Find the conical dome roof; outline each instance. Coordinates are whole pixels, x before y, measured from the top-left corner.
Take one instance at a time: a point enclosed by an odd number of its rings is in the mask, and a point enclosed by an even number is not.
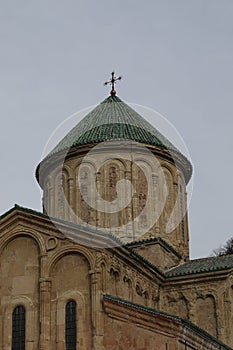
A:
[[[163,152],[163,157],[175,159],[172,157],[178,158],[179,162],[182,166],[187,183],[191,177],[192,169],[191,164],[184,155],[182,155],[176,147],[164,136],[138,113],[114,94],[112,94],[103,101],[82,119],[57,145],[41,162],[38,166],[36,172],[37,179],[39,179],[39,169],[43,168],[48,166],[49,162],[53,156],[58,155],[63,152],[67,152],[77,147],[96,144],[101,142],[121,140],[126,141],[134,141],[148,145],[155,146],[159,150]]]
[[[56,153],[63,150],[69,149],[73,147],[113,140],[132,140],[137,142],[173,150],[177,152],[178,150],[157,130],[133,109],[116,96],[115,95],[111,95],[102,102],[81,120],[58,144],[49,155]]]

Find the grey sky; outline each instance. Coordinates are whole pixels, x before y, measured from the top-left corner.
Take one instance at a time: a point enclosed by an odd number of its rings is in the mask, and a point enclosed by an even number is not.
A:
[[[205,256],[233,235],[231,222],[233,190],[232,185],[233,155],[232,121],[233,69],[233,0],[154,0],[146,1],[124,0],[115,2],[105,1],[54,1],[10,0],[0,2],[0,100],[1,130],[0,147],[2,166],[0,188],[1,197],[0,212],[5,212],[15,203],[38,210],[41,208],[40,192],[34,177],[34,170],[40,159],[45,143],[55,128],[70,115],[81,109],[100,102],[108,95],[109,89],[103,86],[103,82],[109,78],[112,70],[124,77],[117,86],[118,96],[125,101],[144,105],[156,110],[166,117],[177,129],[184,139],[189,150],[195,170],[194,189],[189,214],[192,257]]]

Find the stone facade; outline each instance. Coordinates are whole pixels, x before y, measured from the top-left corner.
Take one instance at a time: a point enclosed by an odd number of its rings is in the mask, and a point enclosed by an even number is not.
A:
[[[197,324],[217,338],[232,346],[232,329],[230,321],[232,316],[232,294],[230,273],[208,274],[190,279],[186,277],[178,281],[168,277],[158,269],[125,246],[105,249],[85,247],[89,239],[106,242],[106,237],[92,233],[82,227],[58,220],[53,222],[45,215],[16,206],[1,219],[0,251],[1,255],[1,306],[0,311],[1,321],[0,348],[10,350],[12,339],[12,312],[17,305],[23,305],[26,310],[26,349],[41,349],[45,350],[65,349],[65,306],[71,299],[77,303],[77,349],[135,349],[139,350],[150,349],[219,349],[220,343],[209,335],[195,326]],[[60,232],[65,229],[71,235],[82,237],[84,245],[75,243]],[[222,345],[222,350],[231,348]]]

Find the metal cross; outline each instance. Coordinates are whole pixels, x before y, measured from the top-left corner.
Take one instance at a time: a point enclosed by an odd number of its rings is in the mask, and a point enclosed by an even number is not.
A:
[[[108,81],[103,84],[106,85],[110,84],[112,85],[112,89],[111,89],[110,93],[112,96],[116,94],[115,88],[115,84],[117,80],[121,80],[122,78],[121,76],[117,77],[116,79],[115,74],[114,72],[110,73],[112,74],[112,76],[111,80]]]

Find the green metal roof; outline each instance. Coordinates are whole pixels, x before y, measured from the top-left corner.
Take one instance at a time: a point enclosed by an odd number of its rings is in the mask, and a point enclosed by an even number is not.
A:
[[[219,271],[223,270],[232,269],[233,267],[233,255],[228,255],[224,256],[221,256],[205,258],[193,260],[187,262],[179,266],[172,269],[166,273],[167,278],[168,277],[172,277],[188,275],[192,274],[203,273]]]
[[[132,140],[140,143],[144,143],[150,145],[157,146],[179,152],[164,136],[132,108],[115,95],[111,95],[102,102],[81,120],[58,144],[51,152],[49,155],[77,146],[102,142],[112,140]]]

